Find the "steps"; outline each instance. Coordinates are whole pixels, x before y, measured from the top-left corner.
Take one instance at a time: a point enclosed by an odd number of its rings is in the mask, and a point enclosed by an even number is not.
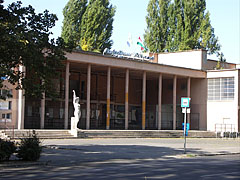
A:
[[[183,131],[181,130],[79,130],[78,133],[78,137],[81,138],[178,138],[183,137]],[[205,138],[209,138],[216,137],[216,135],[214,132],[202,131],[189,131],[188,137]]]
[[[63,139],[74,138],[69,132],[69,130],[35,130],[35,131],[37,135],[40,139]],[[2,131],[5,132],[5,136],[6,135],[12,139],[18,139],[26,137],[29,137],[30,134],[32,134],[33,130],[14,130],[14,136],[12,130],[5,130],[7,131]]]
[[[183,137],[183,131],[181,130],[78,130],[78,137],[76,138],[178,138]],[[40,139],[65,139],[74,138],[74,136],[69,133],[69,130],[35,130],[35,131],[37,135]],[[2,134],[12,139],[17,139],[27,137],[29,137],[29,135],[34,130],[14,130],[14,138],[13,135],[13,131],[11,130],[6,130],[5,134]],[[217,135],[213,132],[203,131],[196,131],[190,130],[188,134],[188,137],[194,138],[215,138],[216,136]]]

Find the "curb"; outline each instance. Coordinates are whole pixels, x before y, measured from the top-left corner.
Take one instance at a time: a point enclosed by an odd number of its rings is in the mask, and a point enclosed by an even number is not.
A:
[[[198,157],[202,157],[207,156],[205,157],[210,156],[219,156],[234,155],[240,155],[240,152],[234,153],[228,152],[230,153],[212,153],[196,154],[184,154],[170,155],[165,157],[169,157],[182,158],[191,158]]]

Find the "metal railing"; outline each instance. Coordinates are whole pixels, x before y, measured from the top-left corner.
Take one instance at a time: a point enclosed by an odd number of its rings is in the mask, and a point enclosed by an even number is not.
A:
[[[235,124],[217,124],[219,123],[215,124],[215,132],[235,132]]]
[[[236,132],[235,125],[236,124],[222,124],[216,123],[215,126],[216,138],[220,137],[225,138],[236,138],[240,137],[240,133],[238,132]]]

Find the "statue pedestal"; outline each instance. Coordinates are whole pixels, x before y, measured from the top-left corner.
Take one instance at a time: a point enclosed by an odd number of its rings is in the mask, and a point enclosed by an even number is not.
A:
[[[77,129],[77,124],[79,120],[77,118],[73,117],[71,117],[71,128],[70,133],[75,137],[77,137],[78,127]]]

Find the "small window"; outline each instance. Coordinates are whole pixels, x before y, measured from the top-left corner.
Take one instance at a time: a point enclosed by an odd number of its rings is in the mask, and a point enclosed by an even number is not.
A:
[[[11,119],[11,113],[7,113],[6,116],[7,119]]]
[[[5,119],[5,114],[2,114],[2,119]]]
[[[12,101],[9,101],[8,104],[8,109],[11,110],[12,108]]]

